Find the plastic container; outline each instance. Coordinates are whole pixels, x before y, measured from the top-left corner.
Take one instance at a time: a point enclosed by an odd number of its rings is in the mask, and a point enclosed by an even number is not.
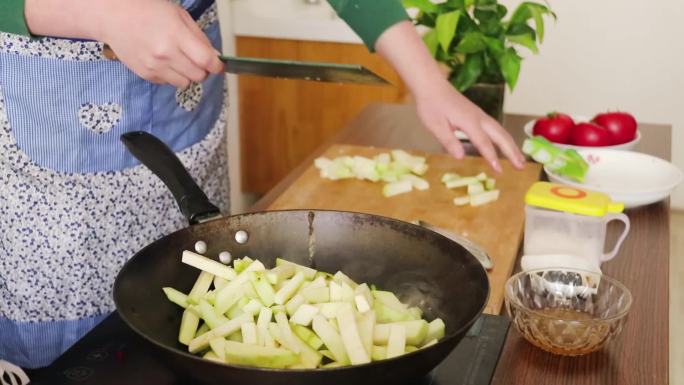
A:
[[[573,187],[545,182],[538,182],[530,188],[526,196],[526,218],[524,242],[524,255],[566,254],[595,259],[599,264],[614,258],[627,235],[630,227],[629,218],[621,212],[625,206],[614,202],[605,194],[578,189]],[[607,224],[615,220],[623,222],[625,227],[616,244],[610,251],[605,252],[605,245]]]

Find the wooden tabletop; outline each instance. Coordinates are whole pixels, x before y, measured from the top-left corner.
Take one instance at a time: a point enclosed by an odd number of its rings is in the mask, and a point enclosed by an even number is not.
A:
[[[635,385],[659,385],[668,383],[669,271],[669,201],[625,212],[631,220],[631,231],[616,259],[602,266],[604,273],[619,280],[631,290],[634,301],[623,333],[604,350],[584,357],[568,358],[548,354],[527,343],[513,329],[509,334],[492,382],[498,385],[528,384]],[[334,138],[322,146],[250,209],[254,211],[265,210],[330,144],[337,143],[410,149],[432,152],[443,152],[438,142],[423,129],[412,105],[373,104],[366,109]],[[636,150],[670,160],[671,127],[665,125],[639,124],[643,138]],[[534,117],[519,115],[507,115],[504,125],[520,144],[524,138],[523,125]],[[610,236],[614,237],[617,229],[612,229]]]

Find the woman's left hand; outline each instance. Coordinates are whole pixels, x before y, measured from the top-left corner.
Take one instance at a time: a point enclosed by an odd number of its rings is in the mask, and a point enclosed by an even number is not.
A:
[[[464,132],[483,157],[488,161],[493,169],[498,172],[502,170],[498,158],[496,147],[509,159],[516,168],[522,168],[525,162],[524,158],[510,134],[494,119],[485,113],[460,93],[448,82],[441,77],[418,89],[415,95],[418,115],[426,127],[440,142],[451,155],[458,159],[465,157],[465,152],[460,140],[455,136],[455,131],[459,130]]]

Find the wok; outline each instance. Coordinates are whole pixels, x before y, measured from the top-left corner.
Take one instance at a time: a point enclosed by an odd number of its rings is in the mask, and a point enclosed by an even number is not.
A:
[[[488,299],[489,285],[485,271],[475,257],[460,245],[428,229],[394,219],[359,213],[311,210],[275,211],[220,217],[217,208],[211,204],[174,155],[162,142],[150,134],[136,132],[123,135],[122,139],[129,150],[165,182],[172,192],[181,210],[193,225],[159,239],[141,250],[128,261],[117,276],[114,287],[114,300],[120,316],[131,329],[149,343],[155,353],[172,369],[201,382],[211,384],[303,385],[314,384],[334,385],[393,384],[403,383],[426,375],[449,354],[480,315]],[[216,363],[190,354],[177,340],[182,310],[165,299],[161,287],[170,286],[188,293],[197,277],[199,271],[180,262],[182,250],[192,250],[197,240],[204,240],[208,246],[206,255],[216,260],[220,251],[229,250],[235,258],[246,256],[259,259],[268,267],[274,266],[275,258],[280,257],[327,272],[342,271],[356,281],[371,283],[383,289],[395,292],[402,301],[421,308],[428,320],[441,316],[446,325],[446,336],[437,344],[397,358],[350,367],[308,370],[263,369]],[[248,234],[246,243],[237,242],[235,234],[242,230]]]

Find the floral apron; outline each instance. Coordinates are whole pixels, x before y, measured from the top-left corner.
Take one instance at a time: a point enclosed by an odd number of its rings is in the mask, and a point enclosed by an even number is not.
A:
[[[49,38],[35,40],[0,32],[0,359],[28,368],[45,367],[109,314],[114,308],[111,293],[113,282],[122,265],[143,246],[186,225],[170,193],[157,178],[126,151],[118,138],[125,132],[140,130],[149,132],[160,138],[174,150],[209,197],[225,211],[228,206],[227,158],[224,128],[226,122],[224,76],[217,75],[184,90],[152,84],[138,77],[119,62],[108,61],[102,56],[102,43]],[[196,0],[209,3],[194,17],[216,48],[220,49],[220,34],[215,3],[210,0]],[[184,7],[197,6],[194,0],[182,0]]]

